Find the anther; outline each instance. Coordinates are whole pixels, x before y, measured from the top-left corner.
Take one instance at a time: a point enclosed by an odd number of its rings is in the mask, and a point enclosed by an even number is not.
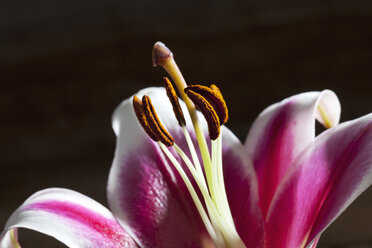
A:
[[[210,88],[217,92],[222,96],[222,94],[219,88],[214,84],[210,85]]]
[[[207,121],[209,134],[210,139],[213,140],[217,139],[220,133],[220,125],[219,118],[215,110],[211,104],[200,94],[196,92],[191,88],[187,87],[184,91],[197,108],[201,111]]]
[[[154,67],[157,67],[155,66],[159,65],[163,66],[165,61],[172,58],[173,56],[172,52],[165,46],[165,44],[159,41],[154,44],[152,52],[152,62]]]
[[[133,105],[134,111],[140,124],[149,137],[156,142],[159,141],[158,137],[153,132],[148,122],[144,113],[143,106],[143,105],[140,99],[139,100],[137,96],[134,96],[133,99]]]
[[[184,126],[185,126],[185,120],[182,109],[181,108],[179,102],[178,97],[174,88],[172,84],[168,78],[167,77],[163,77],[164,86],[166,89],[167,95],[172,105],[174,113],[178,122],[181,127]]]
[[[173,137],[169,134],[160,121],[156,113],[151,101],[149,97],[145,95],[142,99],[144,113],[146,117],[146,119],[153,132],[161,142],[167,146],[173,146],[174,142],[174,141]]]
[[[210,87],[198,85],[191,85],[187,87],[193,91],[201,95],[210,103],[217,114],[219,118],[220,125],[222,125],[226,123],[228,119],[228,111],[226,103],[219,89],[216,85],[211,85]]]

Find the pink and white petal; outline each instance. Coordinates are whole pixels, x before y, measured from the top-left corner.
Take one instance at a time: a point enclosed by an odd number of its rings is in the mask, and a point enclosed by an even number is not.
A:
[[[150,140],[139,125],[133,111],[131,98],[123,102],[114,113],[113,122],[113,127],[117,136],[117,146],[115,156],[108,183],[108,197],[111,208],[125,229],[129,231],[143,247],[201,247],[201,242],[206,236],[204,227],[185,186],[178,174],[155,143]],[[244,154],[244,148],[239,141],[227,128],[223,128],[224,142],[224,152],[223,159],[227,184],[226,188],[232,201],[232,210],[238,229],[244,240],[251,244],[260,244],[264,230],[256,227],[262,227],[262,219],[257,203],[257,185],[255,173]],[[171,106],[163,88],[150,88],[141,91],[135,95],[140,97],[145,94],[150,96],[161,121],[180,147],[189,155],[183,132],[174,116]],[[183,102],[179,102],[184,111],[186,121],[190,127],[191,121]],[[200,125],[207,135],[207,126],[202,115],[199,115]],[[191,131],[190,134],[196,147],[195,135]],[[241,211],[242,204],[245,209]]]
[[[308,248],[316,248],[320,238],[320,235],[319,235],[313,240],[315,241],[313,241],[306,246]]]
[[[223,164],[224,178],[228,200],[232,214],[238,233],[247,247],[252,247],[259,248],[264,246],[264,224],[262,214],[258,204],[258,188],[256,175],[250,159],[245,152],[244,147],[235,135],[231,131],[224,127],[222,128],[223,140]]]
[[[19,248],[20,246],[20,245],[17,239],[18,235],[17,228],[10,228],[12,229],[5,230],[0,236],[0,247],[3,248]]]
[[[113,115],[113,128],[117,136],[117,142],[114,160],[111,169],[107,188],[108,200],[111,209],[121,224],[134,238],[142,247],[200,247],[204,229],[199,216],[182,181],[162,152],[158,145],[149,138],[142,129],[133,111],[132,97],[122,102]],[[137,93],[138,98],[145,94],[150,97],[160,119],[166,128],[176,140],[181,136],[182,128],[178,124],[171,107],[164,88],[148,88]],[[186,121],[190,123],[186,115]]]
[[[327,127],[337,125],[339,121],[340,111],[340,105],[336,95],[331,91],[325,90],[321,92],[311,92],[299,94],[286,99],[269,107],[262,112],[254,122],[245,142],[246,150],[251,157],[257,174],[259,186],[260,204],[264,216],[266,216],[270,203],[278,186],[297,157],[308,145],[312,143],[315,137],[315,118]]]
[[[301,156],[293,169],[280,187],[272,203],[267,220],[267,245],[272,248],[279,247],[297,248],[306,246],[325,230],[361,193],[371,185],[372,181],[372,114],[348,122],[328,130],[319,135],[314,142]]]
[[[18,247],[17,235],[16,228],[25,228],[37,231],[52,236],[69,247],[92,248],[96,247],[109,248],[133,248],[138,246],[130,236],[121,227],[117,222],[109,210],[97,202],[84,195],[77,192],[66,189],[56,188],[51,188],[37,192],[26,200],[10,217],[1,236],[0,246],[5,248]]]

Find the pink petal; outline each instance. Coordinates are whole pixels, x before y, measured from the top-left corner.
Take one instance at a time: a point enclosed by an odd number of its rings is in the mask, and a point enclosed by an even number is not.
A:
[[[324,231],[326,227],[332,223],[363,191],[371,185],[372,181],[372,113],[356,120],[348,122],[326,131],[317,137],[315,141],[301,156],[293,169],[280,187],[272,203],[267,220],[267,245],[271,248],[280,247],[297,248],[308,244]]]
[[[320,234],[314,241],[307,245],[308,248],[316,248],[320,238]]]
[[[117,137],[116,151],[108,182],[108,199],[110,207],[119,221],[134,237],[137,242],[143,247],[200,247],[204,230],[199,216],[182,181],[171,164],[167,160],[157,144],[147,137],[139,124],[133,111],[131,97],[122,103],[114,113],[113,122],[113,127]],[[150,96],[156,110],[163,124],[177,141],[182,131],[174,115],[169,101],[163,88],[150,88],[141,91],[135,95],[139,97],[145,94]]]
[[[115,156],[108,183],[108,196],[110,207],[120,222],[135,238],[144,247],[200,247],[204,238],[206,237],[206,232],[199,215],[184,183],[168,160],[164,156],[157,144],[150,140],[139,125],[132,108],[131,98],[121,104],[115,112],[113,120],[113,126],[117,136],[117,144]],[[246,243],[258,248],[263,239],[263,223],[257,203],[257,185],[255,173],[245,154],[243,146],[239,141],[227,128],[223,128],[223,140],[224,148],[223,161],[225,169],[228,195],[238,232]],[[138,92],[137,97],[145,94],[150,96],[161,121],[180,147],[189,155],[187,145],[181,128],[179,127],[164,89],[160,88],[151,88]],[[191,122],[183,103],[181,101],[187,124],[190,128]],[[199,119],[203,129],[207,134],[207,128],[204,119],[201,115]],[[196,147],[195,135],[190,133]],[[190,175],[187,169],[184,170]]]
[[[248,158],[243,146],[237,138],[227,128],[223,128],[223,156],[224,176],[227,195],[235,224],[235,225],[240,236],[247,247],[252,247],[256,248],[263,247],[264,237],[264,227],[262,214],[258,205],[258,189],[257,180],[254,169],[249,158]]]
[[[259,186],[260,204],[264,216],[266,216],[270,203],[278,186],[283,179],[292,164],[293,160],[315,139],[315,118],[325,125],[334,126],[338,124],[340,112],[340,106],[337,98],[333,92],[326,90],[321,92],[309,92],[293,96],[269,107],[263,111],[255,121],[247,137],[245,145],[247,150],[253,161],[257,174]],[[322,108],[323,112],[327,117],[329,122],[320,114],[319,107]]]
[[[0,247],[8,248],[13,247],[18,247],[13,243],[17,241],[17,237],[12,241],[10,230],[20,228],[26,228],[40,232],[51,236],[70,247],[84,247],[88,248],[99,247],[115,248],[138,247],[131,237],[127,234],[115,220],[110,211],[97,202],[77,192],[65,189],[52,188],[37,192],[26,200],[12,215],[9,219],[6,225],[5,230],[1,236]]]

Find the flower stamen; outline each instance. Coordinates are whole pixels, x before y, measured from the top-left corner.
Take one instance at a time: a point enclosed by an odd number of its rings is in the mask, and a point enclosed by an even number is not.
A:
[[[150,138],[156,142],[160,140],[158,138],[157,136],[153,131],[150,126],[147,120],[143,109],[143,105],[141,100],[136,96],[134,96],[133,99],[133,105],[134,111],[139,122],[142,127],[146,133]]]
[[[190,152],[190,157],[179,147],[160,121],[149,96],[144,95],[141,102],[135,95],[133,101],[134,110],[141,125],[148,135],[157,142],[163,152],[173,165],[184,182],[190,194],[211,239],[216,248],[244,248],[245,246],[238,234],[231,213],[224,183],[222,160],[222,143],[221,126],[228,121],[228,109],[219,88],[214,85],[207,86],[193,85],[188,87],[178,67],[173,58],[172,52],[161,42],[157,42],[153,49],[153,62],[154,66],[160,65],[168,72],[185,103],[191,119],[202,160],[202,165],[188,130],[183,112],[179,102],[177,94],[170,80],[164,76],[163,80],[167,95],[171,103],[176,118],[183,131],[186,142]],[[196,108],[200,110],[207,122],[211,147],[208,146],[206,137],[199,122]],[[186,167],[184,168],[174,156],[176,151]],[[191,180],[195,180],[196,186],[201,194],[201,198],[195,189]],[[192,176],[186,174],[187,168]]]
[[[222,125],[226,123],[228,119],[228,109],[225,101],[219,89],[216,85],[215,86],[214,84],[209,87],[200,85],[190,85],[186,88],[190,90],[191,90],[203,96],[209,103],[213,108],[217,114],[219,118],[220,125]]]
[[[220,133],[220,123],[219,118],[215,110],[208,100],[207,102],[205,97],[199,93],[195,92],[193,88],[190,87],[186,87],[184,91],[194,104],[202,113],[207,121],[210,139],[213,140],[217,139]]]
[[[177,160],[169,150],[161,143],[159,143],[159,145],[163,151],[175,167],[187,187],[196,207],[207,230],[212,239],[216,244],[220,243],[219,238],[216,234],[214,224],[212,227],[212,224],[206,213],[202,204],[195,190],[192,185],[192,184],[179,163]]]
[[[162,124],[158,117],[152,104],[151,100],[148,96],[144,95],[142,99],[142,104],[144,113],[147,121],[152,130],[159,140],[160,141],[167,146],[173,146],[174,142],[173,138],[168,132]]]
[[[167,94],[168,97],[172,105],[173,109],[173,111],[179,124],[181,127],[185,126],[186,122],[184,117],[183,112],[180,106],[179,102],[178,97],[174,88],[172,84],[168,78],[167,77],[163,77],[164,86],[166,90]]]
[[[187,86],[186,82],[174,59],[171,51],[166,47],[164,43],[160,42],[156,42],[153,47],[153,66],[161,65],[168,73],[170,75],[180,94],[182,99],[185,103],[192,121],[199,148],[204,166],[206,177],[209,178],[211,165],[211,160],[209,151],[207,143],[203,132],[198,121],[198,117],[195,106],[192,102],[187,96],[184,90]]]
[[[143,96],[142,101],[135,95],[133,98],[133,105],[134,111],[139,122],[142,127],[149,137],[156,142],[159,141],[168,146],[172,146],[174,143],[174,139],[167,131],[162,124],[158,117],[149,97],[147,96]]]

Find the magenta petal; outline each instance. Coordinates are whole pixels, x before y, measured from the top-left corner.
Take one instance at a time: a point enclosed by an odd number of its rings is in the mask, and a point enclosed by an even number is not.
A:
[[[247,247],[251,247],[258,248],[263,247],[264,237],[264,227],[262,214],[258,205],[258,191],[257,180],[254,169],[249,158],[244,151],[244,147],[236,137],[225,127],[223,130],[223,160],[224,176],[227,195],[235,225],[239,235]]]
[[[315,142],[302,154],[294,168],[280,187],[272,203],[267,220],[267,245],[271,248],[280,247],[297,248],[307,245],[325,230],[324,229],[331,223],[367,188],[372,184],[372,113],[356,120],[348,122],[324,132],[316,138]]]
[[[142,247],[201,247],[202,241],[206,236],[206,231],[204,226],[185,185],[173,167],[155,142],[150,140],[139,125],[132,108],[131,99],[123,102],[114,113],[113,125],[117,138],[116,152],[108,183],[108,198],[111,209],[122,225]],[[226,186],[234,220],[239,234],[248,246],[261,247],[263,240],[263,222],[258,205],[258,197],[256,175],[241,143],[227,128],[223,128],[223,158]],[[189,155],[188,149],[182,131],[178,124],[164,90],[160,88],[151,88],[138,92],[137,97],[145,94],[150,96],[160,119],[173,137],[178,145]],[[207,132],[207,127],[204,118],[200,115],[200,126]],[[185,110],[186,123],[191,124],[190,118]],[[190,134],[196,147],[195,136],[191,131]],[[184,107],[182,101],[180,106]],[[190,174],[187,169],[185,173]]]
[[[263,111],[255,121],[247,137],[245,145],[249,155],[250,155],[257,173],[259,186],[260,204],[264,216],[266,216],[271,201],[278,186],[281,182],[292,164],[293,160],[315,139],[315,119],[318,119],[322,124],[333,126],[338,124],[340,112],[340,106],[337,98],[333,92],[327,90],[322,92],[309,92],[293,96],[267,108]],[[327,115],[327,119],[323,118]]]
[[[133,240],[116,221],[109,210],[93,200],[79,193],[70,190],[64,189],[51,188],[37,192],[26,200],[12,215],[9,219],[6,225],[5,230],[0,241],[0,247],[17,247],[14,242],[17,242],[17,237],[12,241],[10,233],[12,229],[21,228],[26,228],[50,235],[70,247],[92,248],[96,247],[109,248],[131,248],[138,247]]]
[[[172,167],[157,144],[148,138],[139,124],[134,114],[131,98],[121,104],[115,112],[113,122],[113,126],[117,136],[117,143],[115,156],[108,183],[108,199],[111,209],[122,225],[142,247],[160,247],[165,248],[172,247],[200,247],[204,228],[200,225],[201,221],[199,216],[195,209],[187,191]],[[144,94],[150,96],[160,119],[173,136],[177,138],[181,129],[178,125],[171,106],[163,88],[150,88],[137,93],[139,97]]]
[[[320,235],[318,235],[317,239],[316,237],[314,241],[307,245],[307,248],[316,248],[320,238]]]
[[[167,169],[168,165],[161,151],[153,144],[144,144],[141,148],[142,154],[138,154],[124,159],[121,163],[122,168],[119,177],[120,188],[117,198],[110,197],[110,205],[118,218],[122,221],[123,225],[130,227],[130,230],[144,247],[199,247],[200,237],[197,232],[198,231],[194,222],[199,219],[198,213],[186,208],[189,207],[182,198],[187,192],[181,190],[176,185],[173,177]],[[133,154],[139,153],[136,149]]]

